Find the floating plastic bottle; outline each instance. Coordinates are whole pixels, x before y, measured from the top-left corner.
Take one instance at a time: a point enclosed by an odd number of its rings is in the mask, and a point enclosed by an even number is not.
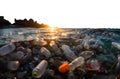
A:
[[[38,45],[43,46],[47,44],[47,42],[42,38],[40,38],[36,37],[36,38],[33,42],[34,45]]]
[[[54,42],[56,41],[51,41],[49,45],[51,46],[56,55],[60,55],[61,53],[61,52],[56,43]]]
[[[62,45],[62,50],[63,50],[65,55],[69,61],[71,61],[75,59],[76,58],[78,57],[74,54],[74,53],[70,48],[68,45]]]
[[[41,53],[47,57],[48,58],[52,56],[50,51],[46,48],[45,47],[41,47],[40,52]]]
[[[115,42],[112,42],[112,45],[118,49],[120,50],[120,44]]]
[[[100,71],[100,67],[101,69],[100,64],[97,59],[93,59],[89,61],[89,65],[88,65],[90,70]]]
[[[69,64],[70,66],[70,70],[73,70],[71,71],[76,70],[74,69],[80,66],[83,66],[85,62],[84,58],[80,56],[81,57],[79,57],[75,59]]]
[[[33,70],[32,72],[32,76],[36,78],[40,78],[45,72],[48,65],[48,62],[46,60],[42,60]]]
[[[10,59],[16,60],[20,60],[23,56],[24,57],[25,54],[21,51],[17,51],[16,53],[10,54]]]
[[[80,56],[85,57],[83,58],[87,59],[94,55],[94,52],[92,51],[84,51],[80,53]]]
[[[85,61],[83,57],[79,57],[75,59],[70,63],[63,63],[63,64],[59,66],[59,71],[63,73],[64,73],[70,70],[72,71],[76,69],[77,67],[82,66],[84,65]]]
[[[19,61],[8,61],[8,62],[7,66],[9,70],[13,70],[14,71],[18,69],[20,64]]]
[[[95,46],[99,46],[104,45],[100,40],[93,38],[86,38],[83,42],[83,44],[84,48],[88,50],[89,48],[90,50],[90,47],[94,45]]]
[[[15,46],[13,43],[9,43],[11,44],[8,44],[0,48],[0,55],[3,56],[8,54],[15,50],[16,47]]]
[[[89,39],[91,38],[87,36],[88,37],[85,37],[82,43],[84,48],[87,49],[88,49],[90,48],[89,43]]]

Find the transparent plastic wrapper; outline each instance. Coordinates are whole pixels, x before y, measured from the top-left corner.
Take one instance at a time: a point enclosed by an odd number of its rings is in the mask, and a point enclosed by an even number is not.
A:
[[[69,61],[71,61],[75,59],[76,57],[77,59],[77,57],[73,51],[72,51],[68,45],[62,45],[62,50],[63,50],[65,55]]]
[[[50,51],[46,48],[45,47],[41,47],[40,52],[40,53],[44,55],[48,58],[52,56]]]
[[[0,55],[3,56],[8,54],[15,50],[16,46],[12,43],[11,43],[9,44],[8,44],[4,46],[3,45],[0,49]]]
[[[120,44],[115,42],[112,42],[112,45],[118,49],[120,50]]]
[[[33,70],[32,72],[32,76],[36,78],[40,78],[45,72],[48,65],[48,62],[46,60],[42,60]]]
[[[14,71],[18,69],[20,65],[19,61],[8,61],[7,68],[10,70]]]

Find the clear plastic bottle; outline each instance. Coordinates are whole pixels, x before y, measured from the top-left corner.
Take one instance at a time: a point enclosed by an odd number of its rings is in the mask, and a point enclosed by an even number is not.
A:
[[[83,44],[84,48],[88,50],[88,49],[92,49],[90,47],[94,45],[99,46],[103,45],[103,44],[100,40],[93,38],[87,38],[89,39],[85,39],[83,42]]]
[[[99,70],[100,69],[100,65],[97,60],[91,60],[91,67],[95,70]]]
[[[83,58],[87,59],[94,55],[94,52],[92,51],[84,51],[80,53],[80,56],[85,57]]]
[[[15,50],[16,47],[15,46],[13,43],[9,43],[11,44],[8,44],[0,48],[0,55],[3,56],[8,54]]]
[[[112,42],[112,45],[118,49],[120,50],[120,44],[115,42]]]
[[[84,65],[85,61],[86,60],[82,57],[79,57],[75,59],[70,63],[63,63],[63,64],[59,66],[59,71],[62,73],[64,73],[68,71],[72,71],[76,69],[77,67],[82,66]]]
[[[36,37],[36,38],[33,42],[34,45],[38,45],[43,46],[47,44],[47,42],[42,38],[40,38]]]
[[[89,69],[92,70],[96,71],[100,71],[101,66],[100,65],[100,64],[97,59],[91,59],[93,60],[89,60],[88,65]]]
[[[7,67],[9,70],[13,70],[14,71],[18,69],[20,64],[19,61],[8,61]]]
[[[61,52],[56,43],[54,42],[56,41],[51,41],[49,45],[51,46],[56,55],[60,55],[61,53]]]
[[[21,51],[18,51],[12,54],[10,54],[9,58],[13,60],[19,60],[23,58],[25,54]]]
[[[46,60],[42,60],[33,70],[32,72],[32,76],[36,78],[40,78],[45,72],[48,65],[48,62]]]
[[[90,49],[89,40],[87,39],[86,38],[83,42],[83,47],[86,49]]]
[[[63,50],[65,55],[69,61],[71,61],[75,59],[76,57],[77,59],[77,57],[73,51],[72,51],[68,45],[62,45],[62,50]]]
[[[70,66],[70,70],[72,70],[72,71],[76,68],[80,66],[83,66],[85,62],[85,59],[84,58],[80,56],[81,57],[79,57],[75,59],[69,64]]]
[[[40,53],[44,55],[48,58],[52,56],[50,51],[46,48],[45,47],[41,47],[40,52]]]

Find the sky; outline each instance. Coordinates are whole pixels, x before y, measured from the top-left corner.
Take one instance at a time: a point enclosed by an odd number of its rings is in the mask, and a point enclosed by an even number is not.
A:
[[[14,22],[14,18],[18,19],[22,19],[26,18],[28,19],[32,18],[39,23],[44,23],[49,25],[55,27],[55,26],[65,28],[119,28],[120,26],[120,0],[0,0],[0,15],[5,17],[4,18],[6,19],[13,23]]]

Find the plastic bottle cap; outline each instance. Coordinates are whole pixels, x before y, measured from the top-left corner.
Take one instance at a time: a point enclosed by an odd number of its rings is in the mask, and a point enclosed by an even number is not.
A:
[[[38,75],[36,71],[35,70],[32,74],[33,76],[37,76]]]
[[[59,70],[61,73],[65,73],[65,72],[69,71],[70,67],[71,66],[67,63],[63,63],[63,64],[59,66]]]

